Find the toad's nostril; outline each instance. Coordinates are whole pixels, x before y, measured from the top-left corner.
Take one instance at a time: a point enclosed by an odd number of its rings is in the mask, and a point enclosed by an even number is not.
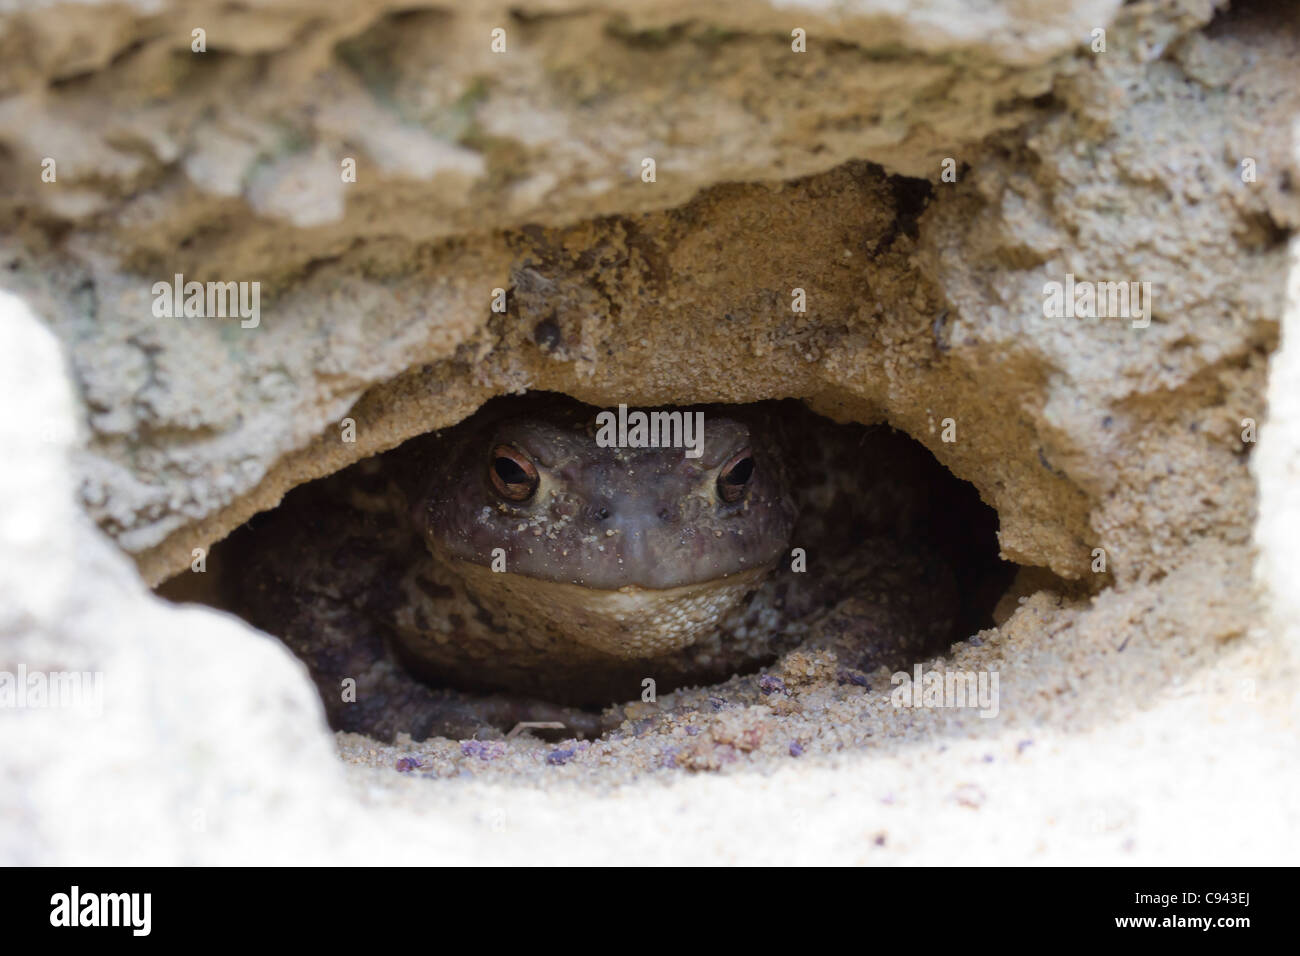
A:
[[[657,512],[657,517],[662,521],[668,521],[671,519],[672,515],[671,511],[665,507]]]

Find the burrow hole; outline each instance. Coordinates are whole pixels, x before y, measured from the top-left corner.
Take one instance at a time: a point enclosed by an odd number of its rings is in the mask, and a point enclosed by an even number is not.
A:
[[[748,658],[666,670],[634,659],[628,666],[593,667],[590,684],[583,686],[583,660],[564,665],[567,684],[533,679],[549,667],[548,653],[568,661],[564,645],[542,646],[527,624],[536,604],[503,615],[492,594],[468,594],[436,564],[412,585],[411,567],[428,561],[429,551],[412,518],[412,499],[419,497],[419,462],[446,462],[457,454],[472,463],[456,483],[466,509],[493,507],[489,469],[495,452],[490,424],[527,418],[540,403],[571,400],[539,393],[493,400],[460,425],[424,436],[290,492],[276,508],[255,517],[209,550],[204,573],[183,572],[157,588],[160,595],[176,601],[196,601],[234,613],[285,642],[308,665],[334,727],[380,737],[476,736],[485,728],[506,729],[513,721],[558,718],[568,735],[595,736],[617,723],[620,704],[641,699],[646,675],[655,678],[658,695],[761,669],[814,634],[835,627],[845,668],[909,667],[994,624],[994,612],[1018,568],[999,557],[996,512],[981,501],[974,487],[950,474],[919,442],[886,425],[836,424],[791,399],[746,406],[702,406],[710,414],[743,413],[777,456],[796,515],[790,539],[758,592],[741,598],[768,604],[750,613],[745,636]],[[491,651],[444,670],[413,658],[395,633],[412,627],[449,646],[491,635]],[[620,559],[652,564],[682,561],[678,548],[701,547],[693,529],[678,529],[678,535]],[[621,485],[642,507],[659,492],[670,497],[681,489]],[[675,614],[672,602],[646,606],[648,628]],[[534,596],[526,579],[521,588],[527,601],[560,600],[544,587]],[[521,668],[510,661],[516,638],[528,646]],[[561,600],[585,602],[585,593],[565,590]],[[572,470],[559,481],[595,481]],[[658,515],[666,519],[675,502],[665,500]],[[591,496],[592,488],[573,487],[569,493]]]

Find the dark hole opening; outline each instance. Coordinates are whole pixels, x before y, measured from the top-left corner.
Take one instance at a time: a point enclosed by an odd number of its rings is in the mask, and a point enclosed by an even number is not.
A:
[[[535,681],[539,658],[511,669],[512,640],[536,648],[545,629],[537,601],[587,601],[586,592],[535,587],[527,574],[488,579],[518,585],[521,612],[504,613],[495,598],[434,573],[412,576],[411,567],[430,560],[427,545],[412,529],[412,462],[445,459],[474,429],[526,413],[549,396],[535,394],[494,400],[465,422],[295,489],[275,509],[257,516],[210,550],[206,574],[182,573],[158,589],[172,600],[196,600],[230,611],[283,640],[310,668],[333,726],[389,740],[395,735],[470,737],[502,731],[521,721],[562,723],[561,736],[595,736],[618,725],[618,705],[641,699],[643,674],[656,680],[658,695],[757,671],[816,635],[833,643],[847,679],[865,686],[878,668],[905,669],[992,625],[994,609],[1018,567],[999,558],[996,513],[981,501],[973,486],[952,476],[919,442],[884,425],[835,424],[791,400],[740,407],[769,430],[798,518],[773,570],[736,599],[754,604],[744,626],[749,658],[723,658],[676,671],[635,659],[591,682],[591,695],[575,695]],[[478,657],[441,672],[393,636],[405,627],[456,649],[471,635],[489,635]],[[714,546],[688,527],[657,550],[619,552],[621,561],[684,562],[688,553],[673,548]],[[671,483],[638,490],[659,527],[679,511],[676,501],[656,501],[654,494],[674,495]],[[680,608],[671,602],[634,607],[635,626],[652,629],[673,619]],[[726,480],[746,483],[760,474],[764,464],[749,457],[731,467]],[[492,466],[506,483],[528,480],[518,463],[498,457]],[[474,458],[487,502],[486,460],[491,447]],[[474,478],[466,477],[467,501],[478,502]],[[725,416],[731,406],[708,407]],[[607,539],[592,535],[593,549]]]

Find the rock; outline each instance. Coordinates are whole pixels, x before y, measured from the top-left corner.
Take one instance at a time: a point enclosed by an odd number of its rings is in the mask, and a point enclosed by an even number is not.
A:
[[[0,469],[0,672],[92,674],[84,708],[22,708],[1,718],[0,859],[21,863],[477,860],[643,860],[949,860],[964,847],[1000,860],[1186,860],[1194,820],[1199,860],[1264,862],[1293,856],[1293,733],[1297,513],[1293,258],[1300,29],[1292,12],[1247,4],[1224,14],[1201,2],[988,3],[639,4],[636,13],[560,0],[415,11],[378,1],[241,9],[179,0],[148,16],[131,5],[79,5],[0,14],[0,256],[5,468]],[[833,659],[786,674],[800,711],[762,714],[774,731],[717,747],[674,726],[600,740],[572,761],[521,737],[489,762],[436,740],[398,750],[349,736],[331,739],[304,670],[274,641],[219,613],[167,604],[147,591],[296,485],[465,417],[492,395],[550,389],[602,406],[800,397],[829,418],[889,423],[915,437],[999,512],[1002,553],[1027,568],[995,631],[953,651],[953,664],[1002,673],[999,719],[889,708],[887,679],[837,685]],[[155,316],[154,283],[259,282],[260,320]],[[1046,318],[1045,287],[1068,281],[1150,283],[1149,314],[1130,318]],[[631,783],[682,764],[709,770],[662,791]],[[538,789],[542,781],[596,769],[587,784]],[[960,785],[980,795],[977,815],[950,797]],[[1108,31],[1104,54],[1089,49],[1094,27]]]

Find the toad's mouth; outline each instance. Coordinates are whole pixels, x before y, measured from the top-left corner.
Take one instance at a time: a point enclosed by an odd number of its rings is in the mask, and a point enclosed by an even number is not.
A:
[[[598,589],[572,583],[551,581],[514,573],[498,572],[470,561],[456,560],[446,562],[479,600],[517,619],[539,639],[575,645],[620,659],[650,658],[689,647],[706,634],[711,633],[743,605],[747,595],[764,582],[773,568],[771,563],[710,580],[660,589],[629,585],[614,589]]]

